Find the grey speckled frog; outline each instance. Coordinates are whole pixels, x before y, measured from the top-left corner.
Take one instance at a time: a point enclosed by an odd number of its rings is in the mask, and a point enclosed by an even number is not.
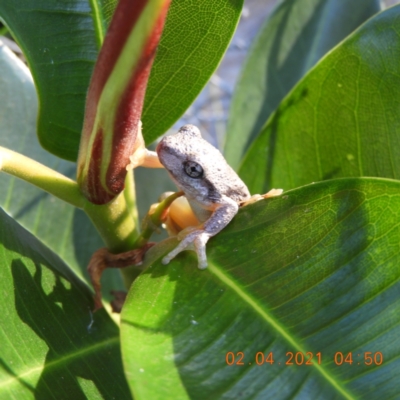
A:
[[[177,254],[193,245],[198,257],[198,266],[201,270],[207,267],[206,246],[207,241],[226,227],[238,211],[240,205],[245,205],[263,198],[275,196],[281,194],[282,190],[272,190],[265,196],[251,196],[246,186],[231,167],[227,163],[222,154],[214,147],[202,138],[199,129],[192,125],[185,125],[176,134],[164,137],[158,145],[156,150],[160,161],[180,190],[183,191],[194,213],[201,224],[196,227],[185,228],[178,236],[181,240],[177,247],[161,260],[165,264],[169,263]]]
[[[127,170],[140,166],[155,168],[165,167],[173,180],[184,194],[200,225],[184,229],[177,234],[180,242],[176,248],[163,258],[162,263],[167,264],[180,252],[186,249],[194,249],[198,257],[198,266],[201,270],[207,267],[206,244],[209,238],[220,232],[232,219],[238,211],[239,207],[264,198],[276,196],[282,193],[281,189],[273,189],[265,195],[250,196],[249,192],[246,186],[227,163],[221,153],[209,143],[202,139],[199,129],[192,125],[185,125],[175,134],[163,138],[157,147],[157,153],[146,149],[139,125],[137,142],[134,152],[130,159],[131,163],[127,166]],[[96,251],[89,262],[88,269],[95,291],[95,310],[102,307],[100,278],[105,268],[112,267],[121,268],[132,265],[140,265],[146,252],[155,243],[147,243],[142,247],[118,254],[112,254],[105,247]],[[115,309],[120,309],[122,300],[118,298]],[[181,217],[185,215],[178,206],[178,212]],[[187,227],[188,218],[184,217],[184,221]],[[170,215],[172,209],[173,203],[170,208]]]

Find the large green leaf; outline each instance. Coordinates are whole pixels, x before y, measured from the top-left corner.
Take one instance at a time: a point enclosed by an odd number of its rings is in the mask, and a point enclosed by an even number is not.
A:
[[[258,202],[242,209],[227,228],[210,241],[207,250],[209,265],[206,271],[198,271],[195,255],[180,255],[166,267],[158,259],[177,242],[165,243],[161,249],[155,248],[148,262],[150,266],[133,285],[123,310],[121,330],[123,359],[130,386],[137,399],[187,398],[196,399],[289,399],[382,399],[397,398],[400,388],[400,301],[398,295],[400,291],[400,182],[381,179],[352,178],[319,183],[290,191],[280,197]],[[313,353],[312,365],[305,365],[297,354],[298,365],[285,365],[290,357],[289,352]],[[274,364],[256,365],[257,352],[273,353]],[[352,353],[353,363],[335,364],[334,359],[336,352]],[[383,356],[383,365],[366,365],[370,355],[380,364],[379,351]],[[226,355],[233,352],[236,364],[227,366]],[[322,363],[318,364],[317,353],[321,353]],[[148,384],[157,380],[157,385]]]
[[[285,99],[270,119],[265,128],[250,148],[240,169],[240,174],[253,193],[263,192],[269,187],[275,186],[290,189],[310,182],[338,177],[367,176],[398,178],[400,169],[400,150],[399,141],[400,127],[398,115],[400,92],[400,70],[398,61],[400,57],[400,6],[395,6],[379,14],[365,24],[323,59],[296,87]]]
[[[366,20],[380,10],[380,2],[375,0],[286,0],[281,2],[268,19],[260,32],[253,45],[243,69],[233,97],[226,138],[225,155],[231,165],[237,168],[245,151],[258,134],[270,115],[277,107],[281,101],[308,70],[325,54]]]
[[[0,16],[8,26],[23,50],[32,71],[39,96],[40,110],[38,121],[38,134],[42,145],[56,155],[71,160],[76,160],[82,125],[86,94],[93,67],[107,27],[107,22],[112,14],[116,0],[91,1],[85,0],[66,0],[61,2],[45,0],[1,0],[0,5]]]
[[[115,5],[116,0],[104,0],[100,2],[84,0],[66,0],[61,3],[47,0],[38,0],[33,3],[29,0],[1,0],[0,5],[0,17],[5,21],[22,48],[32,70],[40,100],[40,110],[38,126],[38,132],[42,145],[51,152],[63,158],[76,161],[84,112],[84,103],[91,74],[106,27]],[[178,119],[199,93],[217,66],[231,38],[240,15],[243,0],[204,0],[198,3],[186,0],[175,0],[171,7],[165,30],[150,79],[144,109],[144,135],[148,143],[157,138]]]
[[[243,0],[204,0],[200,1],[182,0],[174,0],[171,5],[163,35],[159,45],[147,88],[142,119],[143,123],[143,132],[147,144],[153,141],[171,127],[186,110],[197,96],[205,85],[218,65],[229,43],[237,25],[241,12]]]
[[[34,234],[63,259],[78,275],[87,277],[86,268],[93,252],[104,245],[98,233],[83,211],[77,209],[23,181],[0,172],[0,205],[30,232]],[[35,121],[37,113],[37,99],[31,75],[26,67],[7,47],[0,44],[0,92],[3,100],[0,104],[0,145],[19,152],[36,160],[70,177],[75,177],[75,164],[61,160],[42,149],[37,140],[35,133]],[[109,297],[110,289],[120,290],[123,286],[119,271],[107,270],[105,275],[103,290],[105,296]]]
[[[59,258],[0,209],[0,283],[2,298],[0,309],[1,314],[0,345],[0,397],[4,399],[16,398],[21,399],[110,399],[115,398],[130,399],[129,390],[124,377],[120,354],[119,331],[113,322],[103,310],[93,315],[91,311],[93,304],[89,290]]]

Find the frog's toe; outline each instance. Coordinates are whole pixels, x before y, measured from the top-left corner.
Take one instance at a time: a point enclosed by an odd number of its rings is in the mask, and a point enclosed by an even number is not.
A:
[[[164,264],[168,264],[176,255],[183,251],[187,249],[187,247],[194,241],[194,237],[193,239],[188,236],[186,236],[175,248],[162,259],[162,263]]]
[[[199,269],[203,269],[207,268],[208,265],[206,253],[206,244],[208,240],[211,236],[205,232],[203,232],[196,237],[194,241],[194,245],[195,249],[198,259],[198,267]]]
[[[170,262],[172,258],[168,257],[170,256],[168,255],[162,258],[162,264],[166,265]]]
[[[181,241],[175,248],[162,259],[162,264],[168,264],[176,255],[185,250],[193,250],[196,252],[198,259],[198,269],[204,269],[208,267],[206,252],[206,243],[210,237],[209,233],[202,231],[193,231],[188,234]]]

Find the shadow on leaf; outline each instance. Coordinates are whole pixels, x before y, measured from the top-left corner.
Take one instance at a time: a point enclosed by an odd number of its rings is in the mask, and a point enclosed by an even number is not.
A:
[[[103,398],[129,398],[129,391],[123,378],[124,374],[120,362],[118,330],[115,325],[108,323],[106,313],[102,311],[92,316],[91,311],[91,303],[83,293],[57,274],[53,273],[52,287],[49,291],[49,275],[47,270],[44,280],[44,267],[35,262],[33,275],[24,263],[19,258],[12,261],[11,269],[15,291],[15,308],[21,320],[31,328],[38,337],[46,343],[48,350],[39,380],[34,389],[15,374],[5,362],[1,363],[4,370],[34,392],[36,399],[45,399],[52,398],[56,393],[58,399],[86,399],[89,393],[96,393]],[[84,391],[82,381],[91,381]]]

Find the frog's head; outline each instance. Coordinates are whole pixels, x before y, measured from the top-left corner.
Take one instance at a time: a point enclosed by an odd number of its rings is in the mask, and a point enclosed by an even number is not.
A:
[[[202,163],[207,160],[208,155],[204,152],[212,146],[202,139],[200,131],[195,125],[185,125],[175,134],[164,137],[157,146],[156,150],[160,161],[175,180],[179,183],[186,178],[195,179],[201,179],[204,174],[204,170]]]
[[[185,125],[175,134],[164,137],[158,145],[156,150],[160,161],[169,173],[172,179],[185,194],[189,200],[194,200],[204,208],[208,208],[211,204],[219,203],[222,197],[228,197],[238,202],[250,196],[247,187],[228,164],[219,150],[203,139],[198,128],[192,125]]]
[[[202,138],[199,129],[192,125],[185,125],[175,134],[164,137],[158,145],[156,150],[161,163],[162,163],[180,189],[183,190],[188,197],[196,198],[200,197],[204,198],[219,197],[219,192],[214,186],[214,182],[218,181],[218,176],[222,175],[227,166],[226,162],[221,153],[209,143]]]

